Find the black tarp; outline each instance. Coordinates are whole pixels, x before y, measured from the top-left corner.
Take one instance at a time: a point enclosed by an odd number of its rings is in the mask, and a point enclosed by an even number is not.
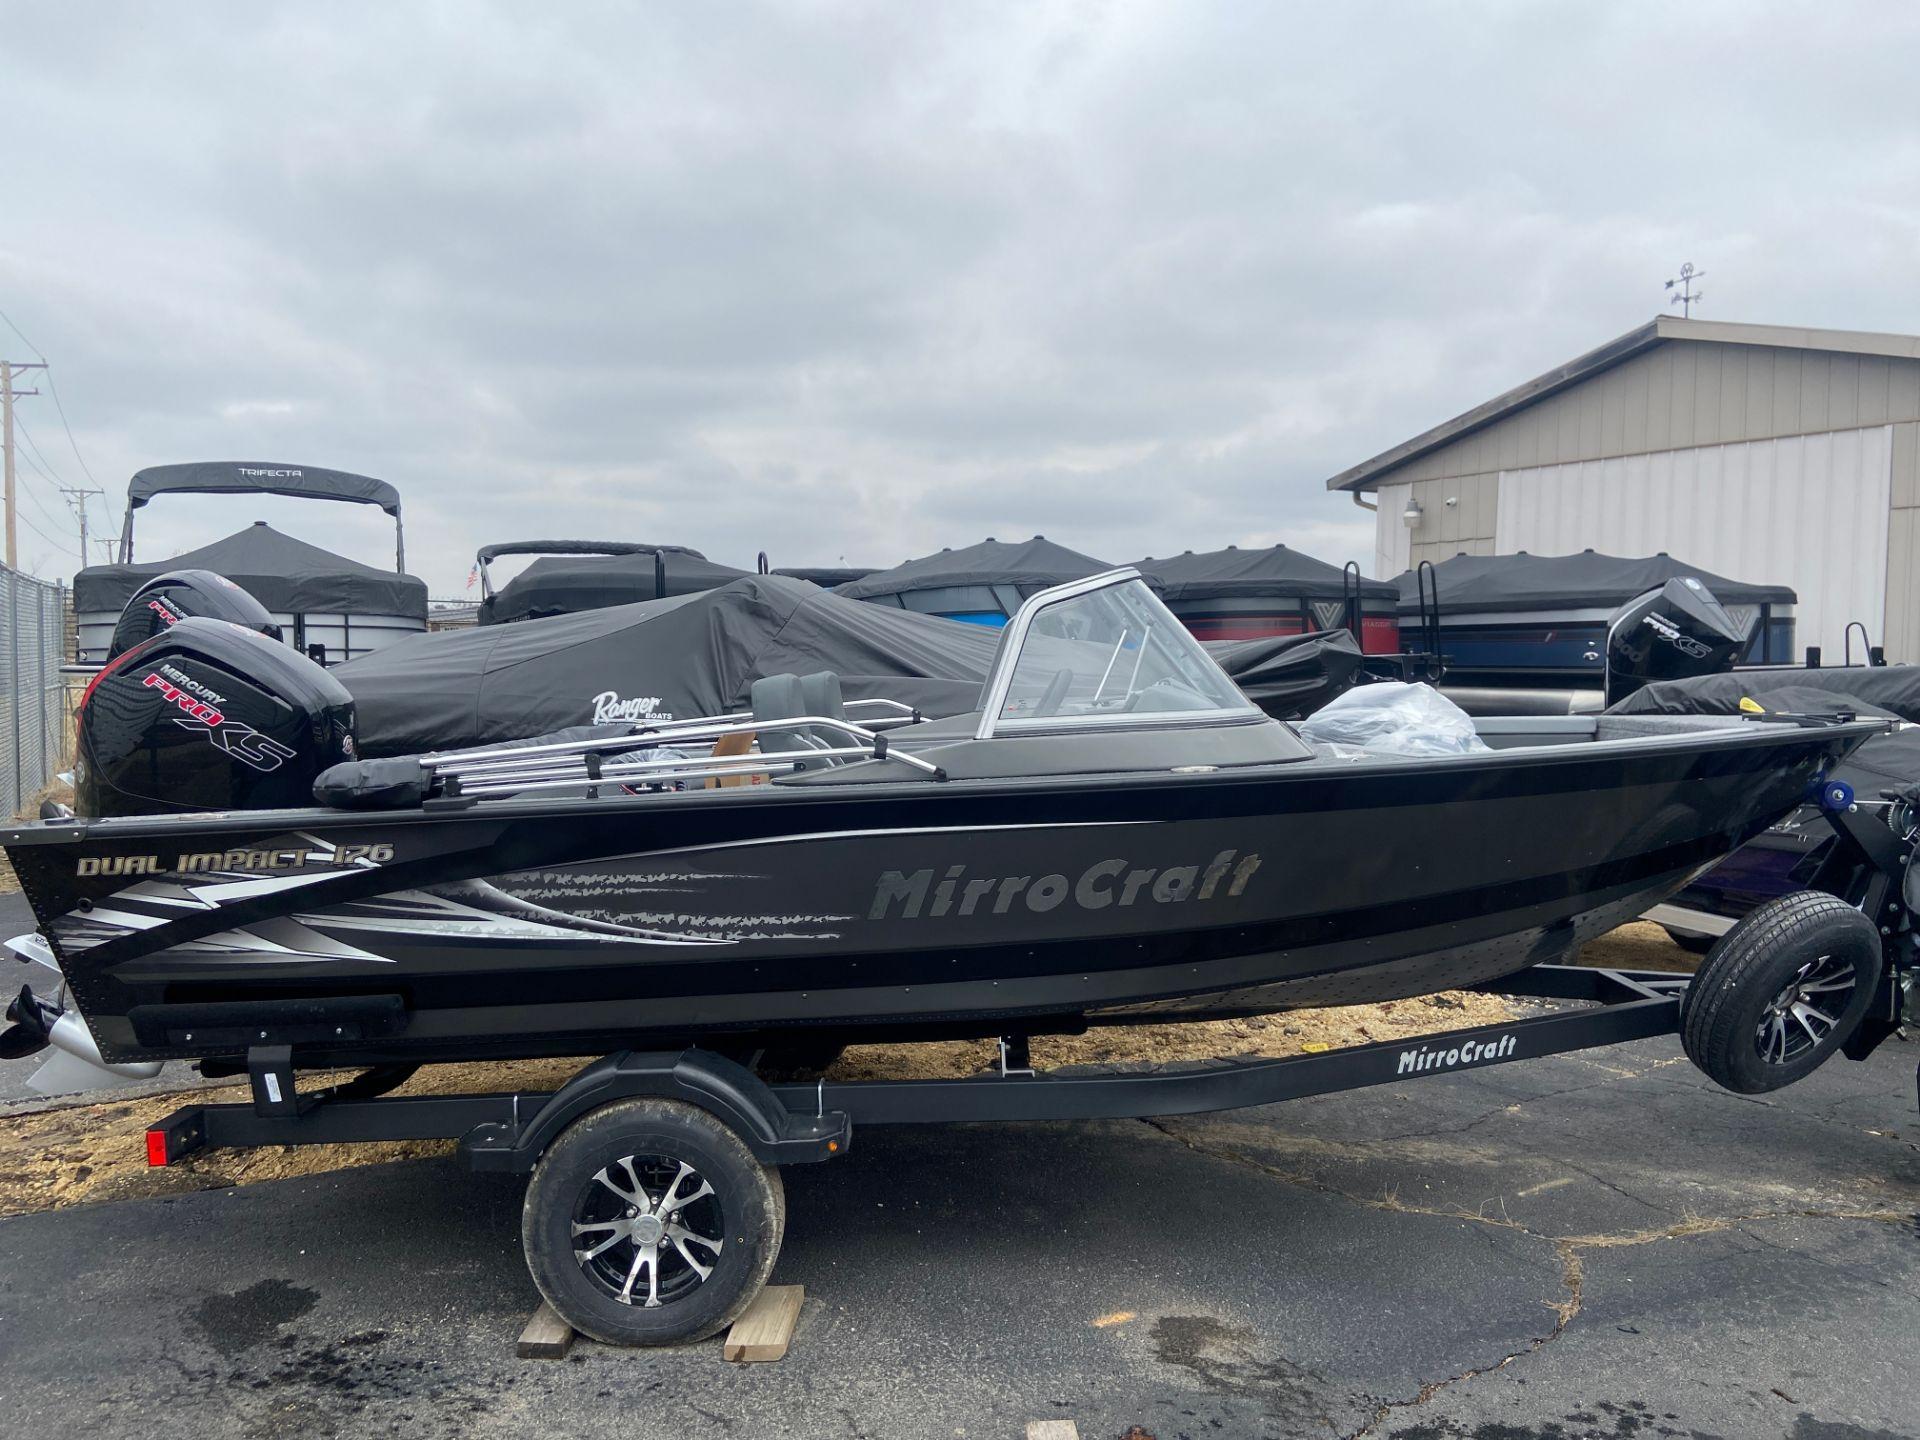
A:
[[[426,621],[427,587],[413,576],[375,569],[284,534],[259,521],[249,527],[207,545],[163,561],[92,566],[80,571],[74,581],[74,605],[78,613],[117,612],[138,586],[157,575],[176,569],[207,569],[235,582],[271,612],[400,615]]]
[[[156,495],[175,492],[198,493],[270,493],[296,497],[375,504],[398,519],[401,507],[398,491],[388,482],[352,473],[316,467],[264,462],[194,462],[145,468],[134,475],[128,489],[128,508],[140,508]]]
[[[1283,544],[1259,549],[1242,549],[1231,546],[1221,550],[1134,561],[1134,566],[1168,600],[1196,600],[1268,596],[1342,600],[1346,594],[1346,577],[1341,569]],[[1361,599],[1398,600],[1399,591],[1395,583],[1364,578],[1359,581]]]
[[[931,718],[975,709],[1001,637],[1000,632],[890,607],[850,601],[800,579],[753,575],[699,594],[488,628],[408,637],[332,670],[355,698],[360,753],[374,757],[499,742],[599,721],[711,716],[745,708],[752,681],[764,675],[834,670],[848,699],[891,698],[915,706]],[[1349,683],[1358,656],[1344,631],[1222,644],[1208,648],[1253,698],[1285,714],[1309,709]]]
[[[1747,583],[1712,574],[1662,553],[1646,557],[1616,557],[1588,549],[1576,554],[1552,556],[1519,553],[1493,556],[1458,555],[1434,565],[1433,574],[1442,621],[1455,615],[1564,608],[1569,609],[1615,608],[1675,578],[1691,577],[1702,581],[1722,605],[1793,604],[1797,597],[1789,587]],[[1410,569],[1396,578],[1403,616],[1419,613],[1418,576]]]
[[[1114,568],[1106,562],[1075,552],[1039,536],[1023,542],[1001,542],[991,539],[959,549],[945,549],[866,576],[839,587],[836,593],[848,598],[864,600],[930,589],[979,585],[1012,585],[1033,589],[1044,588]]]
[[[585,554],[544,555],[480,602],[476,623],[482,626],[573,614],[656,599],[699,593],[729,583],[749,572],[707,559],[697,551],[678,546],[634,546],[629,554]],[[488,547],[480,553],[490,559],[492,552],[511,553],[511,547]],[[565,542],[540,542],[556,546]]]
[[[1809,703],[1823,702],[1827,707],[1852,701],[1913,723],[1920,723],[1920,665],[1892,665],[1876,667],[1771,668],[1742,670],[1651,684],[1631,693],[1610,708],[1610,713],[1731,715],[1741,713],[1741,699],[1750,698],[1769,710],[1805,710]]]
[[[1205,647],[1245,694],[1270,715],[1285,719],[1302,718],[1351,686],[1362,664],[1362,652],[1347,629],[1335,629],[1304,634],[1206,643]]]
[[[766,674],[836,670],[848,698],[892,697],[935,714],[961,713],[973,707],[999,635],[950,621],[840,599],[810,583],[788,577],[747,576],[702,593],[466,631],[409,637],[333,669],[355,698],[362,754],[380,756],[509,740],[597,721],[709,716],[744,708],[752,680]]]
[[[795,567],[774,567],[771,573],[806,580],[825,588],[832,588],[851,583],[876,573],[875,567],[819,566],[799,566]]]

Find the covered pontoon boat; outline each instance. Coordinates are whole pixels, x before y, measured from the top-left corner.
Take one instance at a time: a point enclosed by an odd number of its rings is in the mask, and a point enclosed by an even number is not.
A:
[[[400,495],[390,483],[345,471],[260,462],[197,462],[142,469],[130,481],[117,563],[84,567],[75,578],[78,664],[95,666],[105,660],[123,607],[135,591],[160,575],[179,570],[206,570],[234,582],[260,602],[280,626],[287,642],[330,663],[365,654],[426,628],[427,594],[425,583],[406,573]],[[395,569],[379,570],[284,534],[261,522],[209,544],[162,561],[136,562],[134,551],[136,512],[161,495],[190,493],[233,495],[264,494],[377,505],[395,520]]]
[[[1671,580],[1693,578],[1702,582],[1747,638],[1739,664],[1779,664],[1793,662],[1795,593],[1788,587],[1748,583],[1717,576],[1662,553],[1645,557],[1613,557],[1590,550],[1570,555],[1462,555],[1398,577],[1401,623],[1409,649],[1419,651],[1435,643],[1422,617],[1421,578],[1425,574],[1429,597],[1438,597],[1438,647],[1446,665],[1445,684],[1470,709],[1486,714],[1514,708],[1553,713],[1602,708],[1608,622],[1618,608]]]
[[[278,624],[287,642],[330,663],[368,655],[394,642],[426,631],[426,584],[410,575],[378,570],[277,531],[262,521],[232,535],[164,561],[87,567],[75,577],[79,664],[96,665],[104,661],[123,608],[135,591],[160,575],[183,570],[209,571],[232,581],[260,602]]]
[[[705,591],[745,575],[747,571],[709,560],[698,551],[681,546],[609,541],[532,540],[482,546],[475,557],[483,595],[475,622],[482,626],[558,616]],[[490,574],[490,564],[499,557],[539,555],[526,569],[496,589]]]
[[[1399,589],[1394,583],[1360,577],[1356,566],[1343,570],[1284,545],[1244,550],[1230,545],[1222,550],[1140,560],[1135,566],[1192,633],[1202,640],[1237,640],[1345,629],[1353,634],[1366,654],[1393,654],[1399,652]]]
[[[945,549],[838,586],[838,595],[992,628],[1003,626],[1025,599],[1043,589],[1108,569],[1108,564],[1036,536],[1025,542],[1000,542],[992,538],[960,549]]]

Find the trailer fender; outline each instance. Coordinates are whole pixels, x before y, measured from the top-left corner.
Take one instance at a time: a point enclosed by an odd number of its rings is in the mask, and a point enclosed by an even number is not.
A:
[[[619,1052],[589,1064],[525,1117],[482,1124],[463,1137],[460,1148],[474,1170],[529,1173],[550,1144],[573,1122],[608,1103],[648,1096],[682,1101],[709,1112],[735,1132],[763,1164],[819,1162],[846,1151],[850,1142],[850,1120],[843,1112],[804,1114],[789,1110],[759,1076],[735,1062],[705,1050],[691,1049],[677,1052]]]

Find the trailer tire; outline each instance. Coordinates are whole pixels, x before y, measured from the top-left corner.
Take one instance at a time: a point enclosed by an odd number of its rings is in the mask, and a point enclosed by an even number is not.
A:
[[[1883,961],[1877,928],[1860,910],[1825,892],[1801,891],[1771,900],[1753,910],[1716,943],[1689,986],[1681,1006],[1681,1038],[1688,1057],[1715,1082],[1736,1093],[1754,1094],[1778,1089],[1808,1075],[1844,1044],[1872,1003]]]
[[[522,1221],[523,1248],[535,1285],[557,1314],[581,1333],[612,1345],[667,1345],[704,1339],[731,1324],[767,1283],[784,1237],[785,1194],[779,1171],[758,1161],[738,1134],[706,1110],[678,1100],[639,1098],[602,1105],[568,1126],[540,1158],[526,1193]]]

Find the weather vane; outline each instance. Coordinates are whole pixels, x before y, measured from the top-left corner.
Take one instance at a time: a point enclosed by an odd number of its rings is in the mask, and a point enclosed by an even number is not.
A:
[[[1691,262],[1685,262],[1680,268],[1678,280],[1668,278],[1664,287],[1671,292],[1679,285],[1679,292],[1670,296],[1670,303],[1682,305],[1684,317],[1690,317],[1691,305],[1704,299],[1703,292],[1692,289],[1693,282],[1704,277],[1704,271],[1697,271]]]

